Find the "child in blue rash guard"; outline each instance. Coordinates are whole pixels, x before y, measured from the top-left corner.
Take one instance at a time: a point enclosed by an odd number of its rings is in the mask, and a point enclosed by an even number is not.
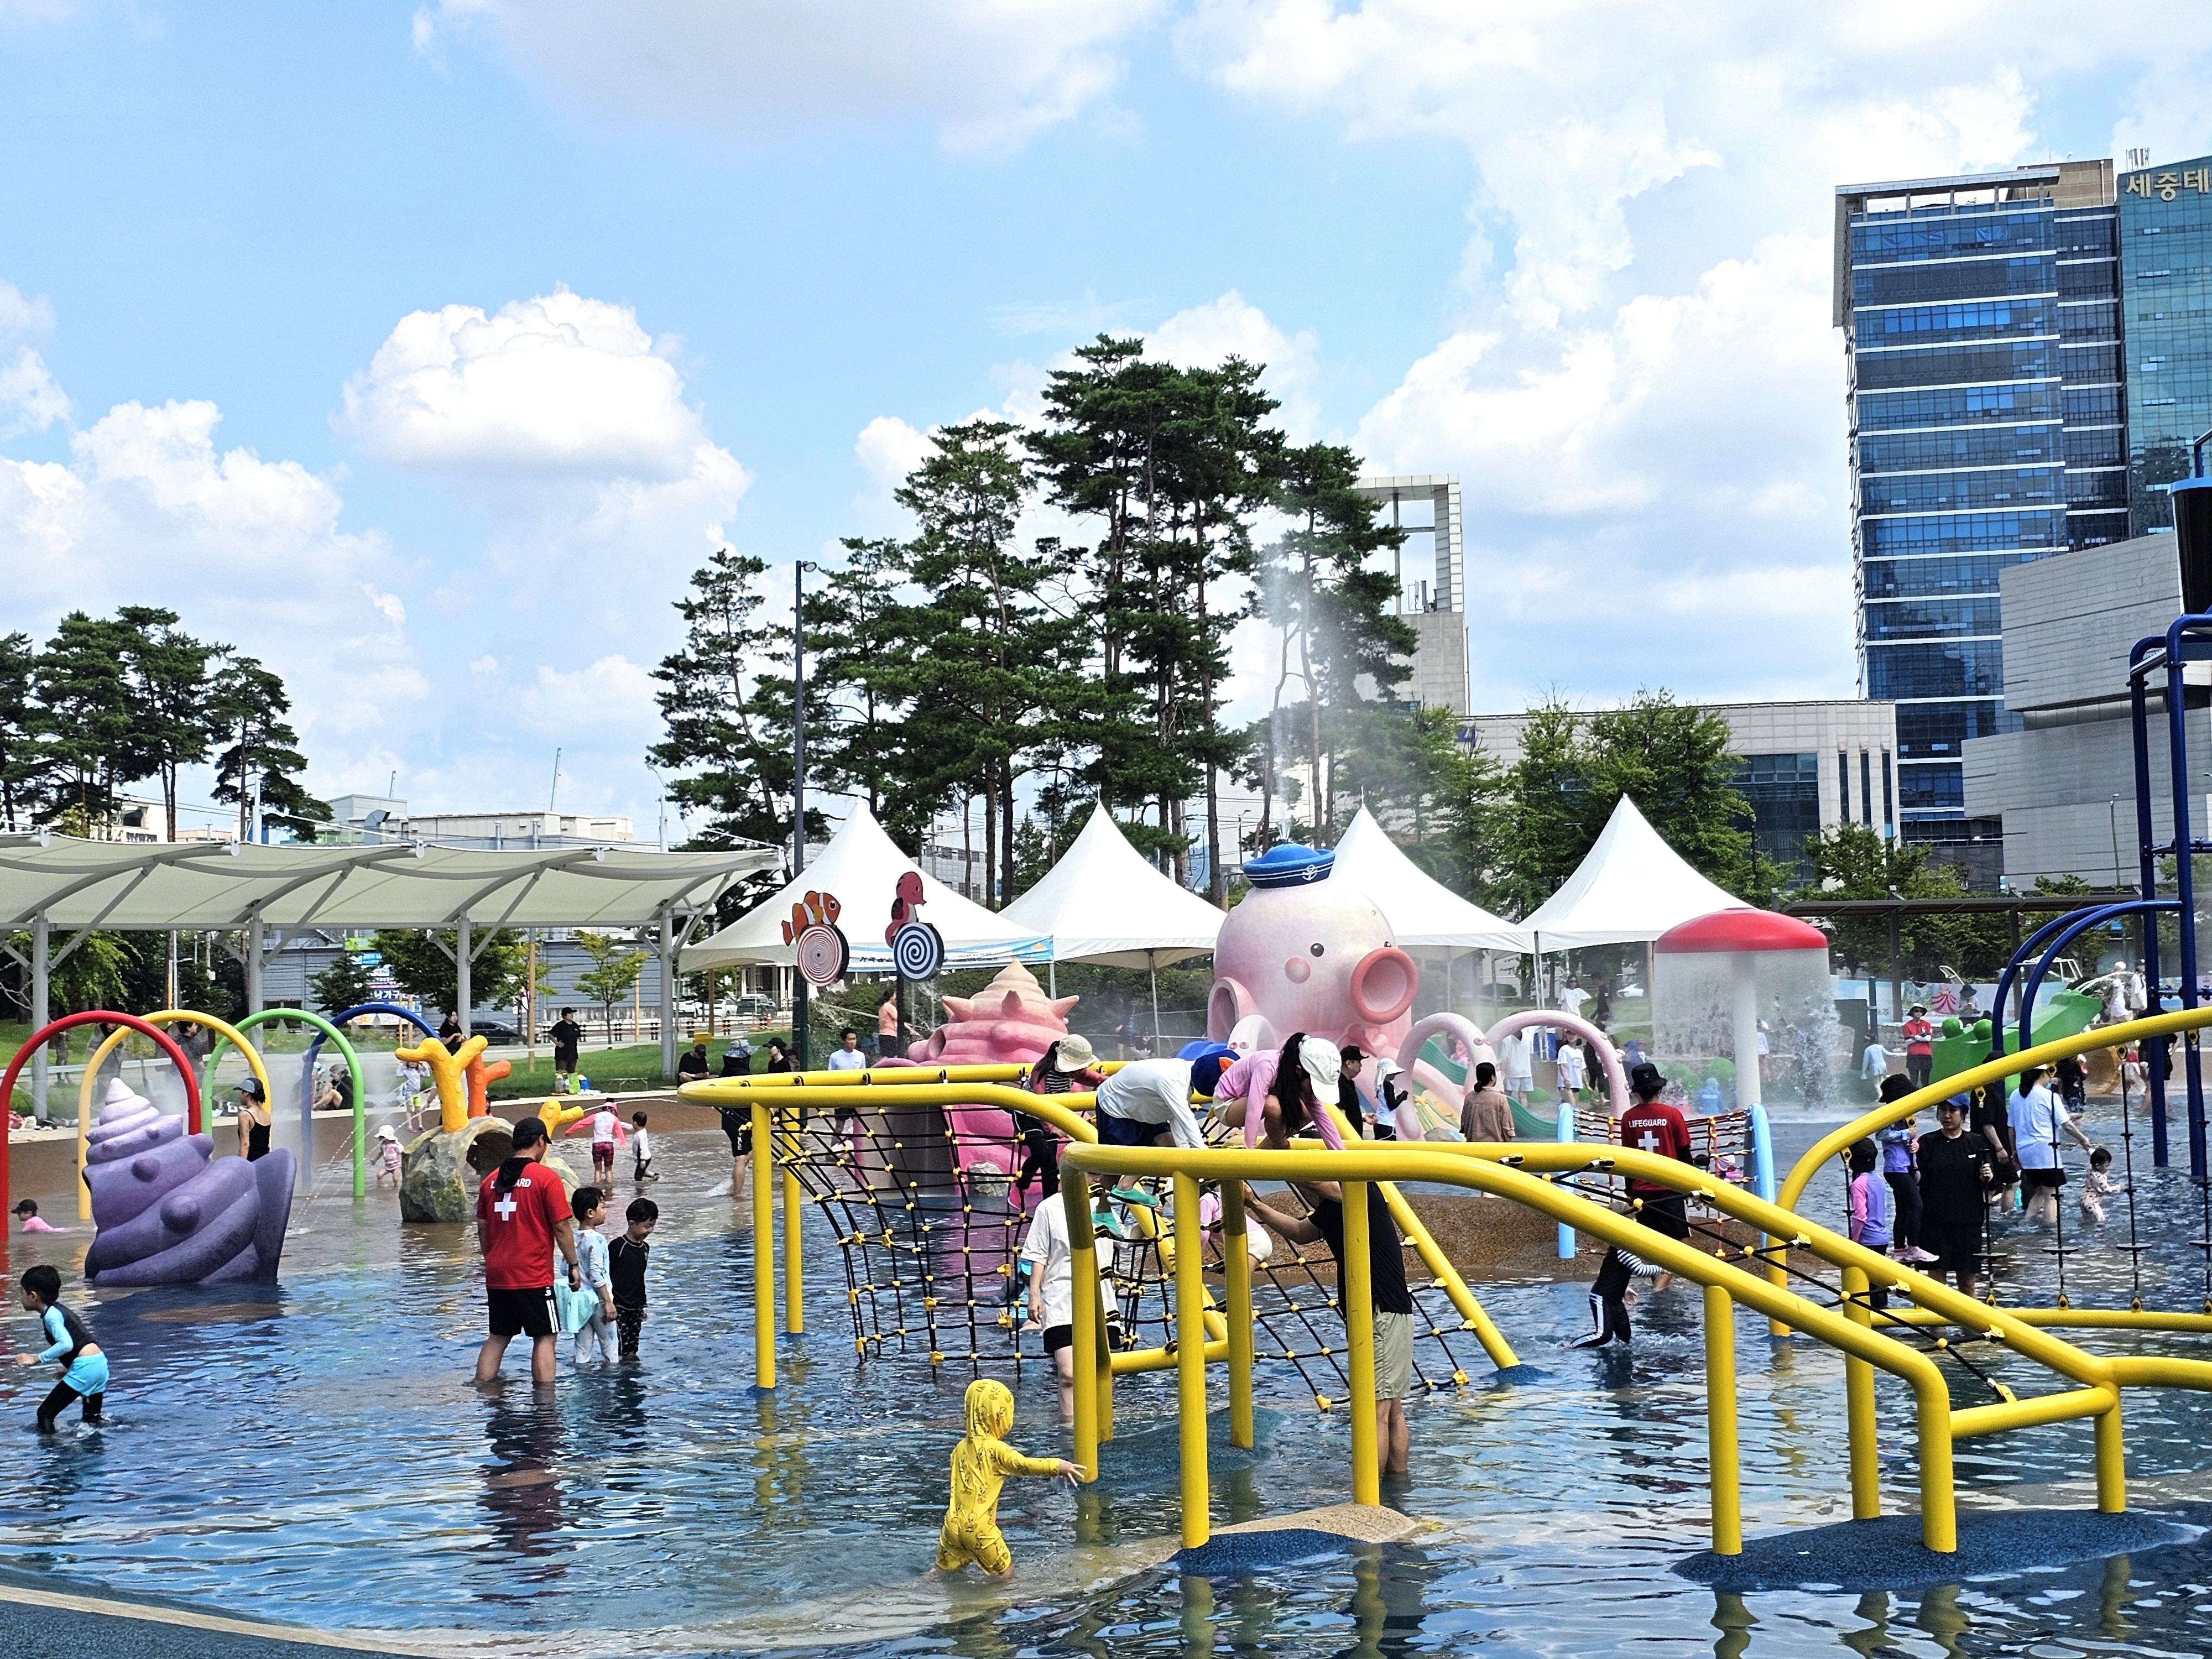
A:
[[[37,1355],[18,1354],[18,1365],[52,1363],[62,1367],[62,1377],[39,1408],[36,1425],[41,1433],[53,1433],[60,1413],[73,1401],[81,1400],[82,1421],[93,1425],[101,1423],[104,1394],[109,1377],[108,1362],[78,1314],[59,1304],[60,1275],[55,1267],[42,1263],[26,1269],[19,1279],[23,1308],[40,1316],[43,1331],[52,1345]]]

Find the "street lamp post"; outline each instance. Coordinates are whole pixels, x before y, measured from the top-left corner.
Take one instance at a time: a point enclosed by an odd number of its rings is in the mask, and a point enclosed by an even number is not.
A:
[[[795,880],[805,869],[805,686],[804,666],[803,578],[805,573],[819,569],[816,562],[794,561],[793,639],[793,873]],[[807,983],[794,963],[793,983],[793,1036],[794,1070],[804,1071],[807,1067],[809,1034]]]

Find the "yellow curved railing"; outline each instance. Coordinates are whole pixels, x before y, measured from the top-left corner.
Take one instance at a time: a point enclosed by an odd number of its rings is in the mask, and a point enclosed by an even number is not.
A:
[[[118,1027],[105,1038],[88,1060],[80,1083],[76,1144],[78,1219],[84,1222],[92,1219],[90,1189],[82,1178],[87,1166],[93,1090],[101,1066],[119,1044],[134,1034],[129,1027]],[[240,1049],[262,1088],[264,1103],[272,1101],[271,1085],[261,1055],[234,1026],[219,1018],[197,1011],[169,1009],[144,1015],[147,1023],[156,1025],[197,1024],[212,1030]],[[206,1102],[204,1116],[208,1133],[212,1133],[216,1112],[211,1099]]]
[[[753,1115],[755,1147],[776,1144],[788,1154],[797,1150],[791,1121],[798,1109],[866,1108],[880,1103],[884,1088],[895,1088],[902,1105],[990,1107],[1024,1111],[1047,1121],[1075,1143],[1096,1143],[1096,1129],[1082,1111],[1094,1102],[1088,1091],[1044,1097],[1010,1085],[1029,1070],[1018,1065],[963,1067],[894,1067],[860,1072],[817,1072],[709,1079],[684,1085],[678,1093],[685,1101],[716,1107],[749,1106]],[[1518,1357],[1402,1195],[1387,1182],[1383,1192],[1394,1219],[1495,1366],[1503,1370],[1519,1364]],[[757,1157],[752,1176],[755,1190],[757,1387],[774,1388],[772,1177]],[[799,1193],[787,1154],[783,1176],[787,1331],[799,1332]],[[1122,1374],[1167,1369],[1177,1362],[1165,1348],[1126,1350],[1110,1357],[1113,1370]],[[1207,1326],[1210,1359],[1227,1358],[1229,1342],[1251,1340],[1249,1329],[1240,1336],[1216,1315]],[[1138,1210],[1139,1224],[1150,1234],[1157,1223],[1149,1210]],[[1163,1241],[1164,1257],[1179,1255],[1172,1238]],[[758,1294],[764,1282],[771,1294]]]
[[[1810,1179],[1833,1158],[1856,1142],[1954,1095],[2016,1076],[2030,1067],[2049,1068],[2059,1060],[2158,1036],[2194,1033],[2212,1022],[2212,1006],[2163,1013],[2062,1037],[1947,1077],[1894,1102],[1884,1103],[1823,1137],[1794,1164],[1778,1188],[1778,1201],[1784,1210],[1795,1211]],[[2012,1310],[2014,1319],[2051,1328],[2147,1329],[2212,1333],[2212,1299],[2203,1311],[2197,1314],[2146,1310],[2057,1308]],[[1785,1281],[1785,1267],[1778,1253],[1769,1268],[1769,1278],[1778,1285]],[[1926,1322],[1925,1314],[1907,1313],[1906,1322]]]
[[[1079,1310],[1097,1296],[1095,1242],[1086,1221],[1089,1176],[1168,1176],[1176,1182],[1177,1217],[1194,1215],[1200,1180],[1220,1181],[1224,1200],[1249,1179],[1345,1182],[1345,1266],[1340,1285],[1351,1354],[1353,1499],[1371,1504],[1380,1497],[1373,1423],[1373,1358],[1364,1184],[1371,1179],[1418,1179],[1495,1193],[1617,1245],[1705,1287],[1715,1552],[1739,1553],[1741,1535],[1734,1423],[1733,1305],[1739,1303],[1835,1346],[1844,1355],[1854,1518],[1881,1513],[1873,1372],[1884,1370],[1908,1382],[1917,1398],[1923,1543],[1933,1552],[1956,1548],[1952,1446],[1956,1439],[2084,1417],[2093,1419],[2099,1509],[2115,1513],[2126,1507],[2122,1389],[2163,1385],[2212,1390],[2212,1363],[2095,1356],[1688,1166],[1640,1152],[1566,1144],[1425,1145],[1352,1142],[1340,1152],[1297,1149],[1285,1152],[1071,1146],[1064,1156]],[[1632,1218],[1560,1188],[1556,1176],[1583,1172],[1623,1175],[1672,1187],[1841,1267],[1845,1305],[1825,1308],[1720,1256],[1644,1227]],[[2050,1368],[2075,1386],[2043,1396],[1954,1409],[1936,1362],[1920,1350],[1875,1333],[1867,1291],[1878,1281],[1936,1314]],[[1179,1400],[1183,1461],[1183,1541],[1193,1546],[1207,1537],[1204,1358],[1178,1346]],[[1076,1457],[1095,1475],[1098,1443],[1111,1437],[1111,1375],[1100,1365],[1097,1322],[1076,1322]],[[1232,1423],[1249,1408],[1250,1378],[1232,1351],[1230,1377]],[[1250,1324],[1249,1287],[1231,1282],[1228,1313],[1231,1331]],[[1242,1205],[1224,1203],[1224,1234],[1242,1233]],[[1185,1285],[1179,1277],[1176,1319],[1185,1318]],[[1240,1252],[1225,1235],[1224,1252],[1232,1261]]]

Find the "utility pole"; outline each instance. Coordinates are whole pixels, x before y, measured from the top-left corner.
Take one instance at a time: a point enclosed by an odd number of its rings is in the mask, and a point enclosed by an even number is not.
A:
[[[794,561],[793,639],[793,872],[794,880],[804,872],[805,862],[805,687],[804,669],[803,575],[819,568],[813,562]],[[808,1065],[808,988],[805,978],[793,969],[793,1069],[804,1072]]]

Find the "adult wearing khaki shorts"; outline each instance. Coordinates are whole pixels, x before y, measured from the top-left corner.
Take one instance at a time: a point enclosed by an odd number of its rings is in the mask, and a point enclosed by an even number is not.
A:
[[[1382,1474],[1388,1478],[1404,1480],[1407,1473],[1409,1432],[1402,1403],[1413,1384],[1413,1347],[1416,1314],[1406,1277],[1402,1242],[1378,1182],[1367,1183],[1371,1304],[1374,1314],[1376,1443]],[[1294,1243],[1325,1243],[1338,1266],[1339,1309],[1343,1310],[1344,1231],[1341,1188],[1334,1182],[1293,1183],[1311,1210],[1302,1217],[1267,1203],[1247,1188],[1247,1212]]]

